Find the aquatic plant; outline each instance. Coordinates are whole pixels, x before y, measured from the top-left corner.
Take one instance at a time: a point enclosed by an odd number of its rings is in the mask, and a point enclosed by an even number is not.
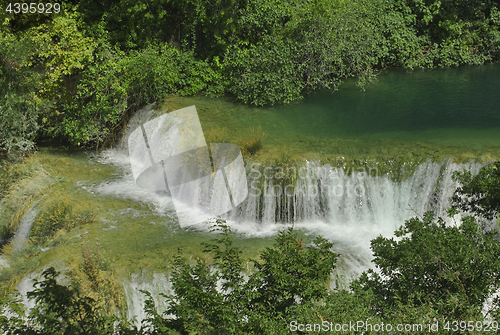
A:
[[[258,151],[262,149],[262,141],[264,137],[264,131],[263,131],[261,126],[257,126],[259,127],[252,127],[249,132],[250,134],[248,138],[242,140],[242,142],[240,146],[242,150],[242,153],[248,155],[255,155]]]
[[[90,244],[88,240],[81,242],[81,260],[76,261],[69,264],[70,270],[67,275],[71,280],[74,287],[77,288],[82,296],[91,298],[95,303],[95,307],[102,310],[107,315],[114,315],[119,311],[123,314],[125,305],[123,299],[124,294],[122,285],[118,280],[117,274],[107,254],[102,248],[98,240],[94,243]]]
[[[33,167],[33,171],[29,175],[10,186],[2,202],[2,209],[0,213],[0,237],[7,238],[13,235],[17,229],[21,219],[32,205],[34,201],[44,193],[50,186],[54,184],[56,180],[46,171],[40,167]]]

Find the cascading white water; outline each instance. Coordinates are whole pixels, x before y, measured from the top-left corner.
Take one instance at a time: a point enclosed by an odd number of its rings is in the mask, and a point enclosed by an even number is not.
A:
[[[126,295],[128,310],[127,317],[131,320],[135,317],[138,323],[146,318],[146,314],[144,308],[146,299],[148,298],[142,291],[146,291],[150,293],[155,303],[156,309],[159,314],[164,313],[168,307],[165,298],[160,294],[172,294],[171,283],[165,274],[159,273],[154,273],[150,276],[144,272],[133,274],[132,273],[131,280],[124,283],[124,288]]]
[[[268,177],[264,168],[256,169],[251,165],[247,166],[249,195],[244,203],[226,217],[232,229],[249,237],[260,237],[271,236],[287,226],[292,225],[308,234],[321,235],[335,243],[335,251],[341,255],[333,279],[332,286],[346,288],[352,279],[371,266],[370,240],[380,235],[391,236],[395,230],[411,217],[422,215],[428,210],[446,219],[451,197],[458,185],[452,179],[453,171],[468,170],[476,174],[483,164],[476,162],[457,164],[448,159],[440,162],[428,161],[419,165],[409,178],[395,181],[388,174],[380,175],[376,168],[361,169],[348,173],[342,169],[310,161],[295,171],[295,184],[290,187],[274,176]],[[123,178],[92,187],[91,191],[150,203],[152,210],[170,220],[175,216],[172,200],[167,196],[135,187],[125,147],[103,152],[100,161],[118,166],[123,170]],[[163,286],[166,290],[170,285],[165,276],[163,284],[149,284],[134,277],[133,282],[125,283],[130,316],[137,315],[141,320],[143,299],[138,291],[141,287],[148,288]],[[155,115],[149,108],[137,114],[128,132]],[[199,229],[206,229],[206,225],[199,225]],[[461,219],[457,216],[447,221]],[[282,171],[286,176],[289,171]]]
[[[458,164],[446,159],[441,162],[428,161],[419,165],[411,176],[405,180],[395,181],[388,175],[380,175],[375,166],[346,173],[343,169],[320,164],[316,162],[307,162],[304,166],[290,172],[295,174],[296,185],[288,189],[284,189],[275,176],[268,177],[265,171],[253,169],[252,164],[247,166],[248,186],[250,193],[245,203],[227,217],[237,225],[259,224],[262,228],[274,223],[293,223],[303,225],[318,223],[347,230],[352,229],[383,231],[392,231],[412,216],[420,215],[429,210],[440,216],[446,216],[445,210],[449,207],[449,200],[458,185],[450,178],[455,170],[466,170],[477,173],[483,164],[475,162]],[[116,181],[104,183],[91,189],[100,193],[114,195],[154,204],[154,210],[161,215],[173,209],[170,199],[156,192],[144,191],[134,185],[127,148],[127,138],[135,129],[155,116],[152,105],[138,111],[130,121],[120,146],[116,149],[108,150],[101,155],[101,161],[120,167],[123,172],[123,177]],[[254,181],[260,179],[256,195]],[[282,171],[288,177],[290,171]],[[255,171],[260,175],[255,177]]]
[[[39,201],[38,199],[26,213],[22,218],[19,224],[18,230],[16,232],[11,242],[11,246],[16,250],[20,250],[24,248],[28,241],[30,233],[31,228],[38,212],[41,210],[37,208]]]
[[[257,236],[274,232],[285,223],[290,224],[312,235],[321,235],[335,243],[336,251],[341,254],[340,266],[334,275],[335,281],[334,286],[346,287],[348,282],[370,266],[371,258],[370,241],[379,235],[391,236],[395,230],[411,217],[421,216],[428,210],[450,222],[461,218],[458,214],[454,219],[447,218],[446,210],[451,206],[450,199],[459,184],[452,180],[453,171],[468,170],[476,174],[483,164],[475,162],[460,164],[454,163],[450,160],[444,160],[439,163],[428,161],[418,166],[410,177],[404,180],[396,181],[392,180],[389,175],[378,175],[374,169],[363,171],[355,171],[348,175],[342,169],[320,164],[316,162],[309,162],[297,172],[296,187],[287,189],[279,186],[279,180],[267,177],[262,173],[250,172],[250,188],[255,188],[238,214],[232,216],[234,229],[250,236]],[[252,175],[261,181],[263,187],[257,188],[252,183]],[[288,222],[282,222],[280,218],[288,218]]]
[[[445,216],[450,203],[450,199],[458,184],[452,180],[452,173],[459,170],[469,170],[475,175],[484,164],[473,162],[458,165],[447,159],[439,163],[428,161],[418,166],[412,176],[405,180],[397,181],[391,180],[389,175],[377,175],[375,169],[371,169],[372,175],[364,171],[353,171],[349,176],[340,168],[333,168],[329,165],[321,165],[316,162],[309,162],[297,173],[298,177],[294,188],[285,189],[276,183],[276,179],[264,177],[264,186],[260,189],[256,189],[250,178],[250,187],[258,192],[252,192],[238,215],[238,221],[247,222],[278,223],[284,221],[279,218],[289,218],[288,222],[304,223],[320,221],[331,226],[341,226],[347,229],[353,228],[386,231],[392,231],[412,216],[421,215],[430,210],[439,216]]]
[[[446,218],[446,210],[450,205],[450,199],[458,184],[452,180],[453,171],[468,170],[476,174],[483,164],[475,162],[457,164],[448,159],[439,163],[428,161],[418,166],[410,177],[404,180],[396,181],[392,180],[389,175],[377,175],[373,169],[369,172],[355,171],[348,175],[342,169],[320,164],[316,162],[308,162],[298,174],[296,187],[285,190],[278,190],[276,180],[264,178],[264,185],[260,193],[250,192],[249,196],[239,210],[228,217],[228,223],[238,232],[250,237],[269,236],[291,224],[311,235],[321,235],[333,241],[336,245],[336,251],[341,254],[338,270],[334,274],[335,282],[331,285],[346,288],[351,279],[370,267],[371,257],[370,240],[380,235],[389,236],[407,219],[432,211],[438,216]],[[113,194],[138,200],[144,196],[143,201],[154,201],[157,214],[164,214],[168,199],[157,194],[134,190],[129,180],[131,176],[127,173],[124,179],[102,185],[95,189],[102,193]],[[249,189],[253,187],[251,178],[249,178]],[[108,157],[118,157],[108,153]],[[288,222],[282,218],[292,218]]]

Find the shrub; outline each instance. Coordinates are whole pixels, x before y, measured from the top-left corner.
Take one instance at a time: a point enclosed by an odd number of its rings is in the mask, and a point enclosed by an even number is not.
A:
[[[229,227],[218,219],[215,229],[220,231],[220,235],[214,239],[214,243],[205,244],[206,251],[214,257],[215,264],[211,265],[199,259],[192,265],[180,256],[176,258],[172,279],[172,287],[175,295],[169,296],[170,305],[166,314],[173,314],[177,318],[162,318],[154,310],[151,298],[147,302],[149,318],[147,322],[156,329],[171,329],[184,333],[201,331],[208,334],[245,334],[255,333],[260,334],[269,333],[276,334],[287,333],[287,322],[297,316],[293,311],[299,306],[312,304],[327,296],[330,274],[334,267],[337,255],[331,251],[332,243],[320,237],[316,238],[312,244],[308,246],[300,239],[298,233],[291,228],[280,232],[273,247],[267,248],[262,252],[259,261],[252,261],[256,270],[247,280],[243,275],[244,270],[240,250],[234,246],[234,237]]]
[[[23,96],[11,93],[0,98],[0,146],[6,150],[8,157],[12,160],[27,156],[35,150],[34,138],[36,133],[39,128],[38,121],[38,110],[34,104],[33,99],[28,96]]]
[[[260,126],[257,128],[252,127],[250,130],[250,137],[247,139],[243,140],[241,145],[243,153],[245,154],[254,155],[262,148],[262,140],[264,136],[264,132]]]
[[[96,308],[94,300],[88,297],[82,297],[77,290],[72,287],[67,287],[57,283],[57,278],[60,274],[52,267],[43,272],[44,280],[36,281],[34,285],[36,288],[33,292],[28,292],[28,298],[34,299],[36,303],[29,317],[31,325],[25,328],[32,330],[39,330],[34,333],[37,334],[114,334],[114,322],[116,318],[104,316],[98,308]]]
[[[382,312],[397,308],[398,304],[419,306],[426,305],[434,306],[440,315],[451,319],[464,320],[478,315],[486,298],[500,288],[500,261],[497,257],[500,253],[500,243],[494,236],[494,231],[485,232],[480,228],[473,217],[464,217],[460,226],[447,226],[441,218],[435,221],[432,213],[427,212],[422,219],[414,218],[406,221],[404,225],[394,233],[399,239],[379,237],[371,241],[371,245],[374,255],[374,262],[380,273],[370,270],[362,275],[359,281],[363,289],[372,289],[377,298],[378,309]]]
[[[41,105],[40,100],[36,98],[35,90],[38,77],[37,73],[29,69],[29,58],[34,50],[34,46],[28,41],[2,31],[0,34],[0,62],[0,148],[6,151],[10,159],[16,159],[27,155],[35,149],[34,142],[36,133],[39,128],[38,119]]]
[[[259,106],[290,102],[301,98],[301,91],[305,86],[297,76],[296,65],[294,61],[294,50],[299,47],[292,41],[274,36],[268,36],[265,41],[249,46],[233,46],[226,52],[224,60],[224,73],[230,80],[227,90],[237,98],[245,103]]]
[[[489,219],[493,219],[497,215],[500,210],[500,162],[495,162],[480,169],[478,174],[474,175],[469,171],[456,171],[453,175],[453,180],[460,182],[461,186],[456,190],[452,199],[454,208],[484,216]]]

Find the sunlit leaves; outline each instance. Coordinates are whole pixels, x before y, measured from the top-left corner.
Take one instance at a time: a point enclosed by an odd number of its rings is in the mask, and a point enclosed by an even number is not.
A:
[[[36,47],[36,51],[32,56],[32,62],[43,66],[46,77],[44,84],[40,89],[40,93],[45,94],[54,94],[53,91],[59,89],[64,76],[69,76],[84,68],[86,64],[92,60],[92,55],[94,47],[91,39],[84,37],[78,26],[76,18],[70,15],[55,17],[52,22],[43,24],[28,31],[25,38],[31,41]]]
[[[370,270],[358,280],[365,289],[372,289],[378,300],[378,307],[383,311],[396,307],[399,303],[417,306],[432,304],[442,316],[464,319],[480,312],[486,298],[499,288],[500,272],[500,243],[495,237],[493,232],[484,232],[478,225],[473,217],[464,217],[460,226],[447,226],[442,219],[435,220],[430,211],[422,218],[413,218],[406,221],[405,225],[396,231],[396,238],[386,238],[381,236],[371,241],[374,255],[374,262],[379,271]]]
[[[477,175],[472,175],[470,171],[455,172],[453,178],[460,183],[460,187],[456,191],[453,198],[454,207],[468,212],[472,212],[477,214],[481,214],[490,219],[494,218],[496,214],[500,211],[500,163],[496,162],[482,168]]]

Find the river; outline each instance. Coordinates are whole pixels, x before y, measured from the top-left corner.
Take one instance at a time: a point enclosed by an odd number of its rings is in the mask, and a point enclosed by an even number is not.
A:
[[[318,91],[307,95],[302,101],[288,105],[263,108],[244,106],[225,99],[213,99],[202,97],[170,97],[156,110],[169,111],[192,105],[196,106],[207,141],[231,142],[240,145],[253,136],[261,138],[262,148],[252,155],[245,155],[249,187],[254,176],[259,173],[257,191],[227,217],[229,223],[240,235],[238,244],[245,250],[245,256],[256,256],[262,248],[271,244],[273,236],[285,226],[294,224],[309,239],[319,234],[333,241],[342,258],[333,283],[345,287],[350,279],[371,266],[370,240],[381,234],[388,237],[405,220],[430,210],[443,217],[457,184],[451,178],[454,171],[466,169],[475,173],[488,161],[500,158],[500,63],[478,67],[412,71],[393,70],[380,73],[375,82],[361,92],[353,80],[346,80],[336,92]],[[38,205],[41,211],[57,197],[67,199],[93,211],[97,220],[82,227],[76,227],[58,242],[49,243],[40,256],[41,266],[74,260],[82,239],[93,241],[97,239],[124,283],[130,311],[138,311],[141,299],[132,288],[170,287],[166,284],[145,285],[147,281],[165,281],[167,277],[157,274],[168,272],[169,263],[179,246],[195,257],[201,255],[199,244],[211,238],[207,223],[180,228],[171,199],[164,194],[137,188],[133,179],[125,140],[100,153],[62,150],[54,147],[41,148],[36,157],[48,173],[64,175],[65,181],[54,186]],[[276,187],[285,185],[275,175],[262,175],[264,166],[282,166],[295,175],[292,194]],[[156,116],[150,109],[144,109],[135,116],[124,135],[124,139],[140,124]]]

